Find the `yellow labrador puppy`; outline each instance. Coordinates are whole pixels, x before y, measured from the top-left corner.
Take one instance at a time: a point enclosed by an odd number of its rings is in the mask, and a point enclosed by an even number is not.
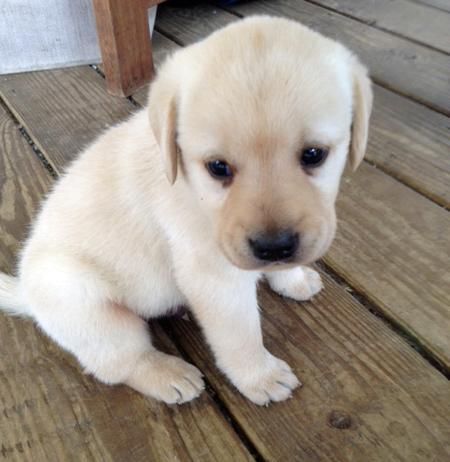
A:
[[[257,297],[257,282],[265,276],[274,291],[297,300],[306,300],[321,289],[320,275],[304,266],[323,256],[335,234],[335,199],[347,156],[354,169],[362,160],[366,146],[372,99],[371,86],[364,67],[348,49],[295,22],[267,17],[254,17],[230,25],[201,42],[176,52],[163,66],[150,90],[149,107],[105,133],[72,164],[45,202],[21,256],[18,278],[0,275],[0,307],[9,312],[32,317],[51,338],[74,355],[89,373],[109,384],[124,383],[149,396],[170,403],[182,403],[197,397],[204,388],[201,371],[184,361],[156,350],[152,344],[145,319],[159,316],[187,303],[202,327],[218,365],[238,390],[257,405],[286,399],[300,383],[286,362],[273,356],[263,345]]]

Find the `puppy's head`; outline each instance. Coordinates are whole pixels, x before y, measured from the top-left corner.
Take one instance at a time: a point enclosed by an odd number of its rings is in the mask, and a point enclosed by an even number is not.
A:
[[[366,147],[372,94],[366,70],[350,52],[342,46],[293,21],[264,17],[254,17],[231,25],[215,33],[205,40],[178,52],[164,65],[150,91],[150,119],[162,152],[168,178],[171,183],[182,182],[198,201],[198,211],[206,216],[213,225],[218,245],[229,260],[240,268],[269,270],[281,265],[306,264],[322,256],[333,239],[336,223],[334,206],[340,180],[347,158],[354,170],[361,161]]]

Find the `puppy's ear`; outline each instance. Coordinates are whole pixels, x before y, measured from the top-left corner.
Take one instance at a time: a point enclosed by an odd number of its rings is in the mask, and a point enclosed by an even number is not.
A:
[[[161,135],[160,147],[162,151],[163,159],[165,165],[165,169],[168,180],[172,184],[175,182],[177,174],[178,166],[179,149],[177,144],[176,137],[177,115],[175,98],[172,98],[169,103],[164,120]]]
[[[367,74],[367,69],[355,59],[353,71],[353,117],[349,157],[349,161],[352,171],[355,171],[361,162],[365,154],[368,138],[369,121],[372,108],[373,95],[371,86],[371,82]]]
[[[177,118],[176,81],[163,72],[156,79],[152,84],[150,89],[148,105],[149,109],[150,124],[154,132],[157,141],[160,148],[167,177],[172,185],[175,181],[177,176],[179,151],[177,144]]]

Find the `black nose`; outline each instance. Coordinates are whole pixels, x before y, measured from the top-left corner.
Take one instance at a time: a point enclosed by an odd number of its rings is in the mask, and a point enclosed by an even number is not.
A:
[[[249,239],[249,244],[255,257],[261,260],[268,261],[278,261],[287,259],[293,256],[297,250],[299,245],[299,235],[290,231],[283,231],[276,234],[268,234],[260,235],[254,239]]]

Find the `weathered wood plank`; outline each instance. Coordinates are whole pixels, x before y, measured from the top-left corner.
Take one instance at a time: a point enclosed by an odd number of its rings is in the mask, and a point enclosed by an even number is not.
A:
[[[156,68],[160,66],[167,56],[178,48],[178,45],[173,41],[168,38],[162,34],[155,30],[152,37],[153,45],[154,46],[153,55],[154,63]]]
[[[85,375],[72,357],[64,353],[44,336],[30,321],[0,315],[0,390],[0,454],[7,460],[42,462],[52,460],[77,461],[81,460],[108,461],[131,460],[135,461],[200,460],[252,460],[249,454],[207,394],[193,403],[180,407],[170,407],[145,398],[127,387],[108,387]],[[38,202],[51,185],[51,179],[4,110],[0,106],[0,271],[11,271],[21,238],[36,209]],[[153,331],[165,351],[177,353],[165,333],[155,324]]]
[[[221,27],[223,27],[239,19],[238,17],[225,11],[206,4],[202,4],[186,8],[176,8],[169,5],[163,5],[159,8],[157,22],[156,26],[160,32],[170,37],[176,37],[178,41],[184,45],[190,44],[200,40]]]
[[[450,208],[450,119],[446,116],[438,113],[379,86],[374,85],[374,105],[370,128],[369,141],[366,158],[380,168],[409,186],[446,208]]]
[[[368,27],[360,22],[304,1],[276,0],[271,1],[261,0],[257,2],[245,2],[234,6],[232,10],[244,15],[265,13],[280,16],[284,16],[298,20],[322,33],[343,43],[355,52],[368,66],[375,81],[389,88],[434,108],[448,115],[450,114],[450,92],[449,77],[450,57],[446,55],[372,27]],[[159,18],[160,24],[162,19],[167,15],[162,13]]]
[[[0,258],[0,270],[12,269],[12,263],[20,249],[19,242],[26,236],[26,226],[32,219],[40,198],[49,188],[52,181],[49,173],[45,170],[20,132],[18,128],[7,114],[4,108],[0,105],[0,234],[1,238],[0,243],[1,247]]]
[[[339,221],[337,237],[330,251],[325,257],[325,261],[354,287],[364,294],[390,318],[401,325],[431,351],[443,363],[450,369],[450,241],[449,237],[450,223],[450,213],[371,166],[364,164],[357,173],[344,179],[337,206]]]
[[[426,5],[445,11],[450,12],[450,3],[446,0],[411,0],[409,1],[415,2]]]
[[[112,99],[105,93],[105,80],[86,66],[59,70],[44,71],[0,76],[0,94],[7,102],[17,118],[27,129],[39,148],[47,153],[50,162],[55,169],[59,171],[84,147],[94,140],[99,133],[120,120],[132,114],[134,108],[128,101],[120,98]],[[155,31],[153,36],[154,58],[156,66],[176,47],[175,43]],[[148,87],[144,87],[134,95],[140,101],[145,104]]]
[[[105,90],[104,79],[87,66],[58,70],[44,71],[0,76],[0,94],[5,100],[18,119],[27,129],[39,148],[48,154],[48,159],[54,168],[59,170],[101,132],[119,120],[131,114],[133,109],[127,100],[118,98],[114,105]],[[97,85],[91,85],[92,80],[97,81]],[[58,138],[58,143],[52,142]]]
[[[393,32],[412,40],[435,48],[450,54],[450,14],[419,3],[414,3],[407,0],[365,0],[357,3],[351,0],[312,0],[317,4],[345,14],[377,28]]]
[[[357,303],[343,290],[325,275],[325,290],[310,303],[299,304],[279,297],[266,288],[260,291],[265,341],[271,351],[289,362],[304,383],[303,388],[295,392],[291,400],[264,408],[259,408],[246,401],[223,377],[214,367],[199,331],[195,331],[191,323],[183,321],[171,322],[170,327],[182,346],[205,373],[220,397],[263,457],[270,461],[292,460],[301,461],[398,461],[448,460],[450,456],[450,389],[448,381],[429,365],[378,319],[373,316]],[[336,428],[337,416],[343,416],[339,423],[345,428]]]

